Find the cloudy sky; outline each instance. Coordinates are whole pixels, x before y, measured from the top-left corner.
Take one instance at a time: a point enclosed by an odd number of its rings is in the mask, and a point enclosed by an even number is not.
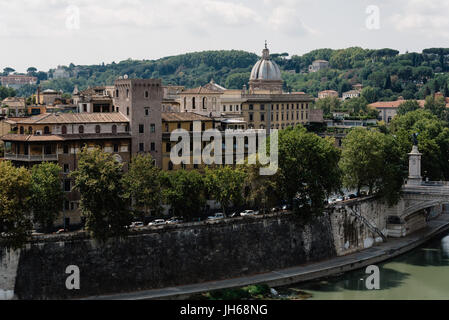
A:
[[[0,0],[0,70],[9,65],[22,73],[30,65],[45,71],[58,65],[79,64],[94,64],[116,62],[129,58],[136,59],[153,59],[188,52],[221,49],[241,49],[259,54],[266,39],[272,52],[287,52],[291,54],[302,54],[317,48],[343,48],[353,46],[361,46],[365,48],[395,48],[401,51],[418,51],[430,47],[449,47],[449,0],[443,0],[133,0]]]

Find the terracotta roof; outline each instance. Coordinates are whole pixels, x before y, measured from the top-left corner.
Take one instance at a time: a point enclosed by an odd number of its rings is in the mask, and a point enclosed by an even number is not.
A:
[[[189,112],[164,112],[166,113],[162,113],[162,121],[170,122],[189,121],[212,121],[212,119],[195,113]]]
[[[376,108],[397,108],[403,103],[407,101],[408,100],[399,100],[395,101],[382,101],[373,103],[368,105],[369,107]],[[422,107],[423,108],[425,104],[425,100],[417,100],[421,108]]]
[[[8,134],[1,137],[1,140],[6,141],[10,141],[31,142],[52,141],[64,141],[64,138],[60,136],[56,135],[28,135],[12,134]]]
[[[207,89],[203,87],[199,87],[197,88],[189,89],[182,91],[182,94],[221,94],[222,92],[214,90]]]
[[[31,117],[17,122],[19,124],[60,124],[83,123],[104,123],[125,122],[129,122],[128,118],[117,112],[112,113],[49,113],[43,114]]]
[[[319,92],[320,93],[339,93],[337,91],[333,90],[326,90]]]

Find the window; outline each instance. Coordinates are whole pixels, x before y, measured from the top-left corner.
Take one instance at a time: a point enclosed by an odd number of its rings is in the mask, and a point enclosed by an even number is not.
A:
[[[66,134],[67,134],[67,127],[64,125],[63,125],[61,130],[63,135]]]
[[[206,126],[205,122],[202,122],[202,131],[205,131],[206,130]]]
[[[224,105],[223,108],[223,112],[226,112],[226,105]]]
[[[166,122],[165,127],[165,132],[169,132],[169,126]]]
[[[64,164],[64,172],[67,173],[69,172],[69,164]]]
[[[203,109],[207,109],[207,97],[204,97],[203,100],[203,104],[202,102],[203,106]]]
[[[196,100],[194,96],[192,99],[192,108],[195,109],[196,109]]]
[[[101,129],[100,125],[96,125],[95,127],[95,131],[98,135],[99,134],[101,133]]]
[[[145,91],[145,98],[149,98],[149,92],[147,91]]]
[[[260,110],[264,111],[265,110],[265,106],[266,105],[262,104],[261,103]]]
[[[265,121],[265,115],[263,112],[260,116],[260,121]]]
[[[181,124],[179,121],[177,124],[177,128],[180,129],[181,129]]]
[[[87,112],[87,104],[83,104],[83,112]]]
[[[114,125],[112,127],[112,134],[117,134],[117,127],[118,126]]]
[[[64,208],[65,210],[69,210],[70,204],[70,202],[66,200],[64,202]]]
[[[82,134],[84,133],[84,126],[80,125],[78,129],[79,133]]]
[[[118,144],[114,144],[114,151],[115,153],[119,152],[119,145]]]
[[[65,180],[64,181],[64,191],[66,192],[70,192],[71,190],[71,180],[67,180],[69,179]]]
[[[153,141],[151,144],[151,151],[155,151],[155,144]]]
[[[68,145],[64,145],[63,148],[63,152],[64,154],[68,154],[69,152],[69,146]]]
[[[171,143],[166,143],[166,152],[171,152]]]
[[[127,113],[128,117],[130,113],[130,108],[128,106],[127,108]]]
[[[144,133],[144,126],[145,125],[141,124],[139,126],[139,133],[142,134]]]
[[[150,111],[149,108],[145,108],[145,116],[149,116]]]
[[[126,97],[129,98],[129,89],[127,89],[126,92]]]
[[[230,106],[230,112],[234,111],[233,110],[233,106],[231,104]]]
[[[119,95],[119,91],[120,90],[116,89],[115,94],[115,95],[118,99]]]
[[[253,120],[253,113],[250,113],[249,116],[249,121],[252,122]]]
[[[44,134],[50,134],[50,128],[47,126],[45,126],[44,129]]]
[[[253,110],[254,108],[254,107],[251,103],[249,106],[249,110]]]
[[[144,152],[144,143],[139,143],[139,152]]]
[[[170,161],[168,165],[168,170],[171,171],[173,170],[174,166],[172,162]]]
[[[151,133],[155,133],[155,124],[151,124],[150,127],[150,131]]]

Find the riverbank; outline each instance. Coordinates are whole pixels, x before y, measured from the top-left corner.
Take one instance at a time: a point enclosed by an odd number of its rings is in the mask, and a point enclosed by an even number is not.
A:
[[[86,299],[138,300],[161,299],[180,299],[187,298],[195,294],[222,289],[237,288],[247,286],[253,284],[266,284],[273,288],[306,281],[314,280],[362,268],[370,265],[379,263],[398,256],[412,250],[445,231],[449,230],[449,214],[444,214],[429,222],[427,227],[406,237],[397,239],[390,239],[386,242],[362,251],[348,255],[334,258],[316,263],[260,274],[244,277],[204,283],[137,292],[124,294],[90,297]]]

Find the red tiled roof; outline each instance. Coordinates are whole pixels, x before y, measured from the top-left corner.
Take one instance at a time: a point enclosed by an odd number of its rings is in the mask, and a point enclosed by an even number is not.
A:
[[[189,112],[164,112],[166,113],[162,113],[162,121],[170,122],[187,121],[212,121],[212,119],[208,117],[200,115],[195,113]]]
[[[408,100],[399,100],[395,101],[382,101],[373,103],[368,105],[369,107],[376,108],[397,108],[403,103],[407,101]],[[417,100],[417,101],[422,108],[423,108],[425,104],[425,100]]]
[[[19,124],[60,124],[83,123],[106,123],[125,122],[129,122],[128,118],[120,113],[116,112],[112,113],[48,113],[35,116],[16,122]]]

